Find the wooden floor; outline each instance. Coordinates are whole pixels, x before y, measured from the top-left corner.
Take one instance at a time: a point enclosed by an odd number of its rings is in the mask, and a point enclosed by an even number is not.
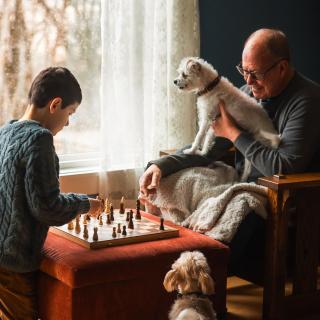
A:
[[[262,300],[262,294],[263,290],[262,288],[244,280],[240,279],[236,277],[229,277],[227,285],[227,307],[228,311],[227,320],[261,320]]]
[[[229,277],[227,284],[227,310],[228,308],[227,320],[262,320],[262,300],[263,288],[241,279],[234,277]],[[318,316],[305,318],[300,320],[320,320],[319,314]],[[286,291],[291,289],[287,286]]]

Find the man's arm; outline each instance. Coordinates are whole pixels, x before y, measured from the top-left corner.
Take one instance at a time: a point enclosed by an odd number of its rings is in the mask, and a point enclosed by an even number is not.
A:
[[[222,138],[217,138],[213,146],[206,156],[184,154],[183,151],[184,149],[190,147],[188,146],[180,150],[176,153],[172,155],[165,156],[153,161],[150,161],[147,166],[146,170],[140,178],[139,182],[140,188],[140,200],[145,201],[149,194],[155,193],[158,186],[161,178],[167,176],[185,168],[197,166],[206,166],[213,162],[213,161],[218,160],[231,148],[232,144],[229,140]]]
[[[153,164],[160,168],[161,172],[161,176],[164,177],[186,168],[198,166],[207,166],[214,161],[221,159],[228,151],[232,147],[232,143],[228,140],[221,137],[217,137],[213,146],[210,150],[206,156],[195,155],[189,154],[184,154],[183,150],[188,148],[189,146],[184,147],[184,148],[179,150],[174,154],[162,157],[156,160],[150,161],[147,166],[148,167]]]
[[[320,102],[316,103],[315,99],[307,98],[302,98],[291,106],[283,116],[284,117],[281,137],[281,141],[278,149],[273,149],[265,146],[255,139],[249,134],[242,132],[234,142],[235,147],[244,155],[261,174],[268,176],[279,173],[297,173],[306,171],[316,151],[319,147],[320,137],[320,128],[319,124],[320,110],[319,106]]]

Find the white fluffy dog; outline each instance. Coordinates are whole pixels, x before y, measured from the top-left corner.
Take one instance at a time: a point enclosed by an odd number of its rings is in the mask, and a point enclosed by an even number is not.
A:
[[[179,74],[178,78],[174,80],[174,84],[181,90],[194,92],[198,95],[197,103],[199,122],[199,129],[191,148],[184,150],[185,154],[195,154],[206,155],[215,139],[214,131],[210,127],[213,120],[220,116],[218,106],[220,100],[224,100],[227,111],[241,128],[253,134],[254,137],[262,143],[273,148],[277,148],[280,141],[279,135],[274,128],[271,120],[261,106],[252,98],[237,88],[224,77],[220,77],[217,71],[208,63],[202,59],[195,57],[189,57],[182,60],[178,69]],[[250,169],[247,164],[242,180],[246,179]]]
[[[210,269],[204,255],[198,251],[188,251],[182,253],[180,257],[173,263],[172,268],[166,275],[164,281],[164,287],[169,292],[176,290],[178,291],[178,296],[171,309],[169,315],[169,320],[217,320],[216,314],[208,297],[206,295],[214,294],[214,282],[210,275]]]

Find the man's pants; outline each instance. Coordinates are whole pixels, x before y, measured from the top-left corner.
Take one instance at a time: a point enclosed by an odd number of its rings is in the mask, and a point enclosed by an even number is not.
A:
[[[36,294],[36,278],[37,272],[23,273],[17,273],[6,270],[0,267],[0,319],[5,320],[33,320],[37,319]]]

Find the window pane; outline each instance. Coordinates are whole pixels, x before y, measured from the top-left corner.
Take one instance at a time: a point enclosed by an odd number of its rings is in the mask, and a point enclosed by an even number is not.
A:
[[[98,151],[99,141],[98,142],[100,99],[99,95],[100,79],[100,51],[101,47],[100,32],[100,0],[18,0],[14,1],[0,0],[0,106],[0,125],[11,119],[21,117],[27,104],[27,94],[33,78],[40,71],[49,66],[67,66],[80,82],[83,94],[83,101],[78,111],[70,120],[70,126],[66,128],[55,137],[56,150],[60,154],[86,153]]]

